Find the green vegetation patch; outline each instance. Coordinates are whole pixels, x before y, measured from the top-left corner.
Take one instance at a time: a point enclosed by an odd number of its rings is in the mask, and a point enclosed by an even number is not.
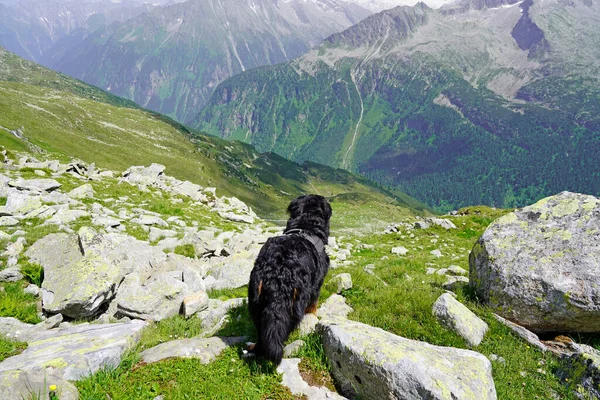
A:
[[[35,324],[41,321],[38,315],[37,304],[37,300],[35,296],[24,293],[23,289],[26,283],[22,281],[18,282],[12,283],[4,283],[0,284],[0,295],[0,317],[13,317],[18,319],[23,322],[28,323]]]
[[[148,365],[137,364],[135,358],[126,359],[117,370],[101,372],[76,384],[83,399],[106,399],[108,394],[113,400],[151,400],[160,395],[169,400],[190,399],[221,399],[225,400],[244,399],[295,399],[288,390],[280,385],[280,377],[275,373],[254,360],[245,360],[241,358],[241,346],[226,349],[215,361],[207,365],[202,364],[196,359],[171,359]]]
[[[0,362],[9,357],[16,355],[20,353],[27,348],[27,343],[15,341],[7,338],[1,335],[0,336]]]

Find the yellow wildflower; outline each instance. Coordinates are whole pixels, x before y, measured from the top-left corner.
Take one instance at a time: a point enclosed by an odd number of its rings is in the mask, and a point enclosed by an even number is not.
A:
[[[57,390],[57,386],[55,385],[50,385],[49,388],[50,391],[55,391]]]

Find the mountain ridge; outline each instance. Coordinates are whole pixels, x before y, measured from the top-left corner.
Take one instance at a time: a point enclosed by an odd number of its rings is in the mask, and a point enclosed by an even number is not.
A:
[[[288,63],[246,72],[221,83],[208,104],[200,113],[194,126],[215,135],[251,142],[263,151],[272,150],[298,162],[307,159],[360,172],[383,183],[398,187],[441,211],[477,203],[508,207],[529,203],[564,188],[594,194],[600,190],[599,183],[587,167],[592,150],[598,148],[599,127],[598,70],[600,59],[595,43],[600,37],[593,27],[600,18],[600,6],[581,1],[567,3],[556,1],[521,3],[494,0],[469,2],[434,10],[422,4],[414,7],[399,7],[379,13],[340,33],[330,36],[323,45]],[[535,26],[544,34],[528,44],[516,41]],[[589,33],[575,45],[575,25]]]

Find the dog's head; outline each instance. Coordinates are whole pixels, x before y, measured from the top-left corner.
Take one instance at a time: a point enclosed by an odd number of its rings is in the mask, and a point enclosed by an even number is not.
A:
[[[291,219],[296,219],[304,214],[309,215],[314,217],[319,216],[326,222],[329,222],[332,215],[332,209],[328,201],[323,196],[311,194],[301,196],[293,200],[289,205],[287,209]]]

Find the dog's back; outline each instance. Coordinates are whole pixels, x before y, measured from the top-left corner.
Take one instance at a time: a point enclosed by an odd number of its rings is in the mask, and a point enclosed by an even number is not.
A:
[[[305,311],[318,296],[319,290],[327,270],[327,263],[322,262],[319,255],[309,241],[299,236],[280,236],[268,240],[261,250],[256,260],[255,265],[250,277],[249,292],[249,310],[258,332],[259,337],[254,352],[278,364],[282,358],[283,344],[290,334],[300,323],[304,315]]]

